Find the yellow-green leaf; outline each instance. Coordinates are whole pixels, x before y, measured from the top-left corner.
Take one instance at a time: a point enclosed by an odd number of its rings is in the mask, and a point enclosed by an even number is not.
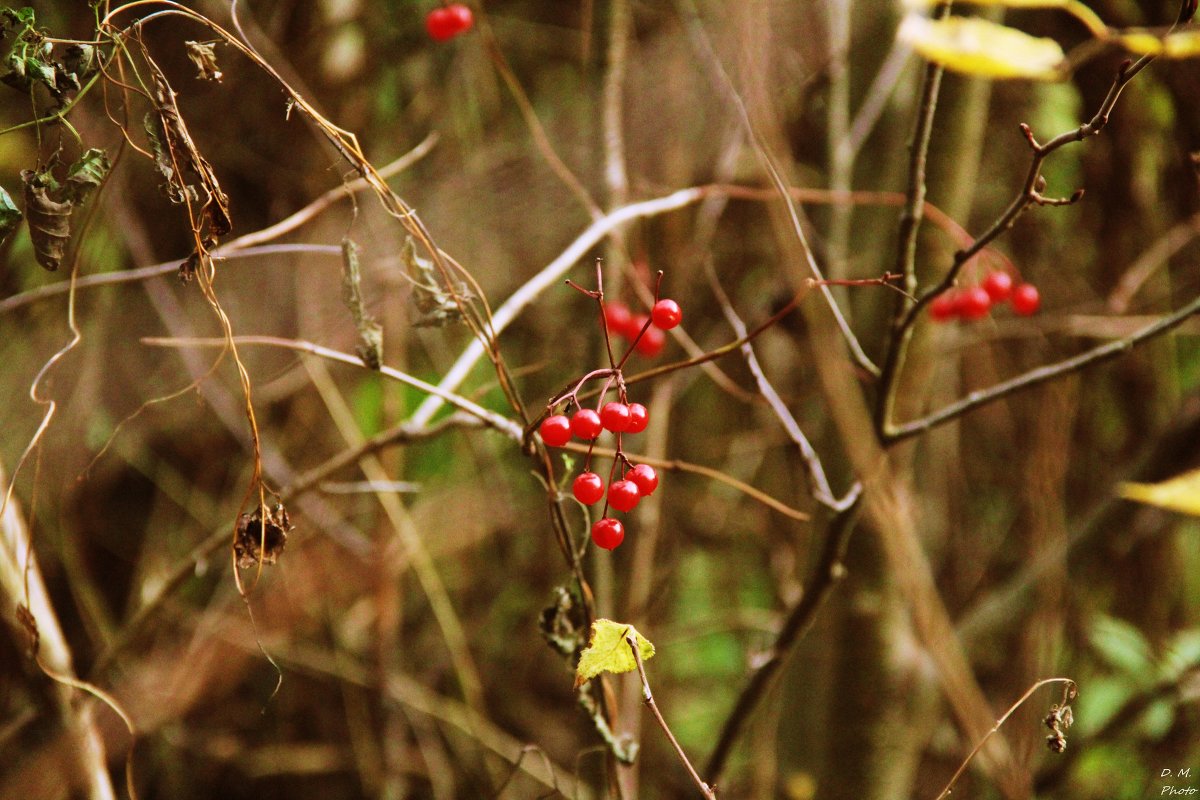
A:
[[[910,13],[901,25],[898,36],[925,58],[954,71],[984,78],[1056,80],[1063,76],[1061,68],[1065,59],[1061,46],[1052,39],[1035,37],[1012,28],[979,18],[950,17],[934,20]]]
[[[655,647],[632,626],[602,618],[593,621],[588,645],[582,652],[577,666],[575,684],[577,688],[602,672],[621,673],[636,670],[636,662],[632,650],[626,640],[627,635],[632,635],[636,642],[643,662],[655,655]]]
[[[1151,484],[1127,482],[1120,485],[1119,492],[1122,497],[1166,509],[1200,517],[1200,469],[1187,472],[1159,484]]]

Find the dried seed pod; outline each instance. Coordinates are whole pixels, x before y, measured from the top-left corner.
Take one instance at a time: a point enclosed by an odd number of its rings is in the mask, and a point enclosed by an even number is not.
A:
[[[237,522],[234,550],[239,568],[251,568],[261,563],[269,565],[276,563],[286,544],[289,532],[293,529],[287,512],[281,503],[268,510],[264,521],[261,508],[257,508],[253,512],[241,514]]]

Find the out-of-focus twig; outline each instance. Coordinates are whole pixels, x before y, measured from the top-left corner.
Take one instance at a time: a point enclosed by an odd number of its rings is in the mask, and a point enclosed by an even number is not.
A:
[[[73,656],[60,625],[32,546],[26,525],[15,498],[10,498],[0,515],[0,586],[6,599],[5,614],[18,606],[30,615],[36,636],[36,659],[57,676],[74,679]],[[91,800],[113,800],[117,797],[107,769],[104,740],[94,720],[94,708],[76,706],[70,692],[63,691],[56,694],[63,721],[80,740],[76,752],[79,766],[87,781],[87,797]],[[6,483],[5,471],[0,465],[0,486]]]

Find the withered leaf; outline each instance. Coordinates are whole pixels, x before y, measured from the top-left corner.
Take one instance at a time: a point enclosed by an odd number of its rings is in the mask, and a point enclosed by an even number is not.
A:
[[[60,266],[70,234],[70,217],[75,204],[69,199],[62,197],[62,187],[47,173],[39,173],[32,170],[23,170],[21,176],[24,183],[24,202],[36,261],[48,271],[56,271]]]
[[[68,171],[65,181],[61,184],[54,178],[49,169],[43,171],[25,170],[20,173],[24,184],[24,200],[36,261],[48,270],[55,271],[60,266],[70,234],[70,218],[75,206],[83,202],[87,196],[103,182],[111,166],[104,150],[94,148],[86,151]]]
[[[358,334],[357,353],[366,365],[373,370],[379,370],[382,363],[382,327],[366,309],[361,290],[361,274],[358,256],[358,247],[351,239],[345,238],[342,243],[343,263],[342,300],[352,314]]]
[[[463,321],[463,314],[455,296],[465,301],[474,297],[464,285],[457,282],[448,288],[433,261],[418,256],[413,238],[407,237],[401,255],[408,277],[413,286],[412,299],[420,315],[412,324],[417,327],[440,327]]]
[[[189,198],[202,202],[202,214],[207,226],[206,235],[213,238],[223,236],[233,228],[229,212],[229,199],[222,189],[212,167],[196,148],[175,100],[175,94],[158,68],[152,62],[151,67],[154,72],[156,124],[146,126],[155,154],[156,167],[167,181],[167,193],[172,202],[180,203]],[[188,185],[181,174],[182,170],[196,177],[200,188]]]
[[[185,41],[185,46],[188,57],[196,67],[198,71],[197,77],[202,80],[208,80],[220,82],[222,78],[222,74],[216,62],[215,43],[207,42]]]

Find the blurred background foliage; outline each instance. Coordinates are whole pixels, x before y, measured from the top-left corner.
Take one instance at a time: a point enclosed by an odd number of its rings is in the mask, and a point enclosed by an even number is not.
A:
[[[197,544],[234,521],[253,468],[236,375],[226,359],[199,387],[162,401],[208,371],[213,351],[143,347],[140,336],[219,335],[200,293],[170,276],[79,292],[80,344],[49,373],[42,389],[59,407],[15,488],[78,673],[114,693],[138,723],[136,775],[143,798],[495,797],[538,797],[551,790],[492,755],[489,742],[533,746],[588,797],[620,781],[628,797],[696,796],[660,731],[640,718],[638,686],[628,675],[612,682],[622,713],[615,727],[643,744],[636,767],[608,772],[597,735],[571,692],[571,667],[540,639],[537,617],[570,578],[554,543],[542,487],[513,443],[490,431],[454,430],[381,453],[388,476],[420,486],[402,499],[457,612],[480,684],[485,728],[466,723],[456,666],[405,548],[373,495],[317,492],[291,507],[296,529],[280,564],[264,571],[246,614],[224,554],[205,560],[144,626],[130,623]],[[966,797],[1138,798],[1160,794],[1162,769],[1194,771],[1175,785],[1200,788],[1200,527],[1195,520],[1116,499],[1120,480],[1158,481],[1200,464],[1200,370],[1194,322],[1119,359],[984,407],[897,448],[923,551],[975,677],[996,717],[1040,677],[1071,676],[1081,687],[1066,753],[1048,753],[1041,721],[1059,690],[1045,688],[1002,729],[1013,775],[999,781],[995,759],[981,758],[954,790]],[[590,548],[585,560],[602,614],[634,622],[659,648],[648,668],[657,700],[686,751],[702,765],[745,680],[802,590],[825,533],[798,455],[736,354],[716,362],[736,392],[694,369],[632,388],[653,416],[638,452],[711,466],[817,517],[801,524],[697,474],[664,473],[661,491],[629,516],[627,542],[611,555]],[[478,30],[438,45],[423,30],[433,0],[259,0],[239,5],[247,37],[284,77],[382,166],[438,132],[431,153],[389,181],[496,306],[589,225],[589,216],[543,159]],[[1048,194],[1088,193],[1077,206],[1031,209],[996,246],[1043,295],[1039,316],[919,327],[900,406],[903,418],[1137,328],[1200,294],[1200,185],[1191,155],[1200,151],[1200,61],[1153,64],[1126,89],[1105,132],[1047,161]],[[889,532],[865,522],[851,540],[847,574],[752,720],[719,787],[721,797],[933,798],[970,749],[947,699],[880,545]],[[612,7],[627,7],[631,25],[621,106],[630,200],[713,181],[768,184],[687,22],[692,3],[496,0],[478,9],[560,158],[602,206],[609,206],[602,121]],[[921,66],[892,43],[901,10],[889,3],[695,0],[700,22],[737,89],[771,127],[764,136],[800,187],[903,191]],[[340,183],[348,169],[255,66],[218,44],[222,83],[199,81],[181,45],[206,33],[167,17],[144,28],[144,41],[169,75],[194,138],[230,196],[236,236],[276,222]],[[706,263],[751,327],[788,301],[797,287],[766,203],[734,200],[718,214],[693,209],[633,223],[605,248],[607,292],[637,306],[635,287],[661,268],[689,335],[705,351],[735,339],[707,277]],[[1027,121],[1042,141],[1077,125],[1098,107],[1123,55],[1105,51],[1062,84],[992,83],[947,73],[931,142],[929,200],[976,234],[1016,195],[1030,158],[1016,124]],[[375,374],[267,348],[243,348],[273,484],[283,485],[347,448],[327,406],[330,390],[344,399],[364,437],[405,420],[423,396]],[[215,288],[236,333],[299,337],[352,353],[355,327],[340,301],[338,256],[301,251],[219,263]],[[368,305],[385,326],[385,363],[435,383],[470,339],[465,327],[414,327],[398,226],[364,194],[289,234],[286,241],[337,245],[346,234],[362,245]],[[13,621],[10,647],[0,648],[0,797],[82,797],[55,688],[25,657],[26,638]],[[162,196],[152,164],[126,149],[73,240],[82,276],[183,259],[192,249],[185,216]],[[588,299],[552,287],[500,339],[530,409],[604,357]],[[43,416],[27,393],[42,364],[68,340],[65,294],[0,314],[0,461],[9,477]],[[795,313],[756,341],[758,358],[843,491],[855,477],[816,370],[808,322]],[[896,207],[806,205],[813,248],[832,277],[873,278],[895,264]],[[0,183],[16,195],[21,170],[74,141],[59,128],[23,128],[0,136]],[[868,354],[881,358],[894,295],[876,287],[837,293]],[[0,247],[2,298],[66,280],[37,268],[24,231]],[[894,72],[879,120],[848,164],[836,148],[882,69]],[[1096,0],[1091,7],[1112,26],[1163,26],[1179,12],[1171,1]],[[40,25],[59,38],[91,39],[95,30],[84,2],[34,2]],[[95,89],[69,117],[88,145],[116,152],[122,141]],[[1072,45],[1085,36],[1073,18],[1050,11],[1009,12],[1006,23]],[[927,223],[917,258],[922,282],[939,279],[958,245]],[[511,415],[492,373],[478,366],[461,391],[490,409]],[[130,740],[109,710],[95,711],[115,775]],[[5,87],[0,127],[30,119],[30,99]],[[227,3],[188,3],[225,24]],[[586,286],[594,273],[587,257],[569,275]],[[351,466],[333,480],[362,480]]]

